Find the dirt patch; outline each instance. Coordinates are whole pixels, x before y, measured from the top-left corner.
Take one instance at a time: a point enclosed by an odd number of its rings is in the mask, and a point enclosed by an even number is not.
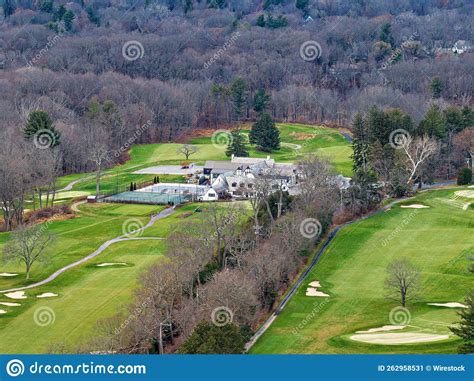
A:
[[[358,334],[351,336],[351,340],[373,344],[392,345],[412,344],[432,342],[444,340],[448,339],[450,335],[444,335],[421,333],[383,333],[379,334]]]
[[[316,137],[316,134],[308,133],[296,132],[292,132],[288,135],[292,136],[295,140],[302,141],[308,140],[312,139]]]
[[[193,212],[185,212],[181,214],[180,213],[179,218],[187,218],[193,215]]]

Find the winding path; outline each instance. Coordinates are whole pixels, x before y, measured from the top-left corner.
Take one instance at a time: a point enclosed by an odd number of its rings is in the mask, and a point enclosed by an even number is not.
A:
[[[83,180],[82,178],[73,181],[68,184],[63,188],[56,191],[57,192],[71,191],[73,188],[73,186]]]
[[[279,144],[282,146],[285,146],[295,150],[299,150],[303,147],[301,146],[303,145],[292,143],[283,142]]]
[[[96,250],[92,253],[75,262],[68,265],[56,271],[44,280],[26,286],[5,290],[1,290],[0,293],[4,293],[27,290],[49,283],[68,270],[84,263],[100,254],[111,245],[118,242],[133,240],[135,240],[164,239],[157,237],[131,237],[127,235],[123,235],[109,240],[104,243]],[[142,227],[128,234],[137,234],[152,226],[155,222],[168,216],[174,213],[174,207],[172,208],[168,208],[155,215],[153,215],[148,223]]]

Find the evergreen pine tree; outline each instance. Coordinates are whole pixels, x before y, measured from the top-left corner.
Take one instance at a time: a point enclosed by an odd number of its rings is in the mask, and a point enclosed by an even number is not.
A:
[[[54,128],[53,123],[50,117],[47,112],[41,110],[37,110],[30,113],[27,120],[26,124],[23,130],[24,135],[26,139],[44,139],[48,141],[48,146],[51,148],[58,146],[60,142],[60,133]]]
[[[235,130],[231,132],[231,137],[232,137],[230,141],[226,151],[226,155],[229,157],[233,155],[240,157],[248,157],[249,153],[245,145],[245,138],[241,132],[241,130]]]
[[[268,106],[268,104],[270,100],[270,95],[266,93],[264,89],[258,89],[254,96],[253,103],[253,109],[258,113],[260,113],[264,111]]]
[[[356,173],[361,171],[368,172],[369,142],[367,128],[366,124],[361,114],[359,112],[355,117],[353,123],[353,137],[352,146],[353,152],[352,156],[353,162],[353,169],[355,174]]]
[[[250,138],[250,143],[256,145],[258,150],[266,152],[270,152],[273,150],[278,150],[280,147],[280,142],[279,131],[276,127],[271,117],[268,113],[263,113],[258,121],[253,125],[249,136]]]
[[[458,326],[451,328],[451,331],[462,339],[463,342],[458,349],[458,352],[464,354],[470,354],[474,353],[474,291],[471,291],[466,299],[466,303],[468,308],[464,308],[457,314],[462,318]]]
[[[234,112],[238,120],[240,118],[243,112],[243,108],[245,104],[247,87],[244,79],[238,77],[235,78],[230,87],[230,93],[233,104]]]
[[[439,76],[434,76],[436,77],[433,77],[430,83],[429,88],[432,94],[432,97],[436,99],[441,97],[441,94],[444,88],[443,82],[441,80]]]
[[[431,137],[435,137],[441,139],[446,136],[446,118],[437,105],[432,105],[419,125],[418,130],[419,135],[427,134]]]
[[[68,10],[64,13],[63,18],[65,28],[67,31],[71,31],[72,30],[73,22],[75,18],[75,17],[74,13],[70,10]]]
[[[384,23],[382,26],[380,34],[380,40],[386,43],[391,45],[392,48],[394,45],[394,41],[391,30],[391,24],[389,23]]]

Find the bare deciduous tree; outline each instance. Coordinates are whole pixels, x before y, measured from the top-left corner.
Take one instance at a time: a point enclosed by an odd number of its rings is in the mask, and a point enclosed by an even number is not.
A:
[[[197,146],[188,144],[185,144],[183,145],[177,149],[177,153],[179,154],[183,154],[184,155],[186,160],[188,160],[190,156],[198,152],[198,150],[199,150]]]
[[[412,184],[416,177],[422,175],[423,166],[429,158],[435,154],[438,148],[436,140],[425,135],[418,138],[414,138],[410,136],[405,137],[402,146],[403,151],[406,156],[406,162],[407,170],[409,174],[407,184]]]
[[[387,277],[385,281],[385,287],[389,297],[399,301],[402,306],[405,307],[408,300],[416,295],[419,285],[420,272],[413,264],[406,259],[399,259],[401,260],[396,260],[389,264],[387,268]]]
[[[29,226],[20,226],[17,230],[13,232],[10,240],[4,248],[4,256],[5,260],[17,260],[25,264],[26,278],[29,280],[31,268],[34,263],[43,259],[44,257],[46,248],[53,241],[53,236],[47,232],[45,227],[41,225],[33,225]]]

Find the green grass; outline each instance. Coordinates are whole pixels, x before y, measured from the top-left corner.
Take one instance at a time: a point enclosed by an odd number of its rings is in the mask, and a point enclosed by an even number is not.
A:
[[[0,307],[8,312],[0,317],[0,353],[42,353],[53,343],[60,341],[75,343],[88,339],[97,320],[111,315],[130,301],[140,273],[163,256],[165,241],[133,241],[114,244],[94,259],[63,274],[47,285],[27,291],[28,299],[19,301],[20,307]],[[80,207],[81,213],[74,218],[50,223],[47,229],[57,238],[47,249],[47,261],[34,264],[29,282],[25,280],[23,267],[17,263],[0,261],[0,272],[19,273],[17,277],[0,277],[0,290],[23,286],[42,280],[58,269],[76,261],[91,253],[108,240],[123,234],[122,225],[130,218],[137,218],[144,224],[149,220],[149,216],[161,210],[162,206],[111,204],[85,204]],[[326,156],[334,163],[336,168],[346,174],[350,174],[349,146],[342,136],[335,130],[318,127],[286,124],[279,126],[284,143],[278,152],[270,154],[276,161],[294,162],[302,154],[312,152]],[[131,159],[122,165],[106,170],[101,179],[101,191],[107,193],[119,188],[125,190],[131,182],[151,181],[153,175],[135,175],[134,171],[151,166],[181,163],[185,158],[176,151],[180,144],[159,144],[137,145],[130,150]],[[58,192],[55,203],[72,203],[74,199],[95,193],[95,181],[94,174],[69,174],[58,179],[56,189],[61,189],[73,181],[80,180],[71,191]],[[190,204],[177,209],[175,214],[159,221],[143,233],[143,237],[166,237],[181,226],[183,221],[181,214],[196,210],[196,205]],[[189,159],[201,165],[207,160],[229,160],[225,155],[225,146],[214,147],[209,138],[198,138],[193,144],[199,144],[199,151]],[[48,306],[54,310],[56,317],[54,325],[43,328],[34,324],[33,317],[35,311],[41,306]],[[128,266],[99,268],[93,265],[100,262],[126,262]],[[161,182],[183,182],[185,177],[160,175]],[[58,298],[38,299],[34,296],[44,292],[53,292],[59,294]],[[0,252],[8,239],[10,233],[0,233]],[[251,146],[250,155],[257,157],[266,157],[267,153],[258,152]],[[301,149],[295,151],[294,144],[302,145]],[[307,140],[301,140],[301,134],[307,134]],[[0,301],[12,301],[0,295]],[[197,218],[197,214],[185,219]]]
[[[336,170],[346,176],[351,176],[352,172],[352,163],[350,158],[352,151],[349,143],[338,130],[320,126],[313,126],[297,124],[276,124],[280,132],[281,146],[279,150],[268,153],[259,151],[252,145],[248,145],[250,157],[255,157],[264,158],[269,156],[279,162],[295,162],[303,155],[311,153],[328,159],[334,166]],[[191,139],[190,143],[198,145],[199,148],[211,144],[211,137],[199,137]],[[246,136],[250,132],[249,127],[244,127],[242,131]],[[224,157],[219,160],[227,160]]]
[[[473,287],[474,283],[468,271],[469,259],[474,253],[474,216],[471,210],[465,210],[445,202],[454,194],[452,190],[439,190],[424,193],[412,201],[429,205],[429,209],[403,209],[396,205],[390,210],[344,228],[339,232],[309,276],[283,311],[252,349],[252,353],[454,353],[459,342],[455,336],[444,342],[404,345],[384,345],[366,344],[353,341],[349,337],[357,331],[389,324],[389,313],[398,303],[387,300],[383,285],[388,263],[397,258],[406,257],[421,269],[422,284],[418,299],[407,305],[412,317],[407,331],[446,334],[450,333],[448,327],[458,319],[454,309],[428,306],[429,302],[462,302],[469,289]],[[329,294],[330,298],[306,297],[305,292],[307,283],[318,279],[322,286],[321,290]]]
[[[49,284],[26,291],[27,300],[12,300],[0,294],[0,302],[17,302],[22,304],[18,307],[0,307],[8,313],[0,316],[0,353],[44,353],[52,343],[66,343],[73,346],[90,339],[94,333],[93,328],[98,320],[111,316],[130,302],[140,274],[153,263],[163,258],[166,240],[142,240],[115,243],[93,259],[64,273]],[[57,235],[57,240],[48,250],[49,262],[34,264],[30,282],[25,281],[23,267],[16,263],[1,264],[0,272],[20,273],[18,277],[0,279],[0,290],[20,286],[43,279],[56,270],[83,257],[97,249],[105,241],[123,234],[122,225],[127,219],[139,219],[144,225],[149,219],[149,215],[162,210],[162,206],[115,204],[85,204],[80,206],[81,213],[77,218],[51,223],[47,229]],[[193,213],[184,220],[191,221],[206,212],[206,204],[188,204],[176,209],[175,214],[158,221],[151,227],[143,232],[143,237],[165,237],[182,226],[183,213],[194,212],[199,205],[202,213]],[[39,307],[49,307],[55,312],[55,323],[43,328],[36,325],[33,318]],[[96,265],[103,262],[124,262],[127,266],[97,267]],[[37,299],[35,296],[44,292],[53,292],[60,296],[46,299]],[[9,237],[4,232],[0,237],[0,251]],[[229,204],[218,204],[226,208]]]

